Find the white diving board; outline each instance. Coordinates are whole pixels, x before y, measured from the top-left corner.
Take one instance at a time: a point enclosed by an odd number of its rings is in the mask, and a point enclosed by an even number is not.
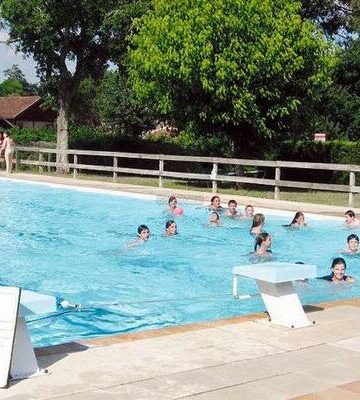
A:
[[[8,387],[10,379],[21,379],[42,374],[43,372],[38,365],[26,324],[25,316],[30,315],[54,312],[57,310],[56,298],[55,297],[20,289],[15,287],[8,287],[0,286],[0,388],[4,388]]]
[[[262,263],[233,267],[233,293],[234,297],[239,297],[238,292],[238,277],[240,276],[255,279],[260,291],[261,296],[268,312],[272,323],[290,328],[299,328],[308,326],[313,324],[307,318],[292,282],[294,281],[317,277],[317,267],[312,265],[278,262],[264,262]]]

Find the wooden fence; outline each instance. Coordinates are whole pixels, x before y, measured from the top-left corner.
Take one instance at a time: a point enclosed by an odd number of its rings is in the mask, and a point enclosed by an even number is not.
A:
[[[360,186],[356,186],[355,173],[360,172],[360,165],[317,163],[278,161],[272,161],[210,157],[152,154],[81,150],[68,150],[67,153],[72,159],[69,165],[75,179],[80,170],[108,172],[112,174],[113,180],[117,179],[119,173],[158,177],[158,186],[163,188],[163,178],[175,178],[208,181],[212,181],[212,191],[216,194],[218,182],[228,182],[240,184],[264,185],[274,187],[274,199],[280,199],[280,188],[290,188],[342,192],[348,193],[348,206],[354,206],[354,193],[360,193]],[[295,181],[281,180],[281,168],[290,168],[308,170],[323,170],[349,173],[348,185]],[[56,157],[57,149],[25,147],[16,147],[16,167],[22,165],[37,166],[40,172],[49,171],[57,166]],[[219,165],[232,165],[236,167],[274,168],[274,179],[245,176],[227,175],[218,174]],[[197,173],[179,172],[166,170],[166,165],[168,161],[185,163],[190,162],[212,164],[211,173]],[[119,159],[158,160],[158,169],[153,169],[118,167]],[[91,156],[112,158],[112,165],[81,164],[80,156]],[[23,153],[31,153],[32,157],[22,158]]]

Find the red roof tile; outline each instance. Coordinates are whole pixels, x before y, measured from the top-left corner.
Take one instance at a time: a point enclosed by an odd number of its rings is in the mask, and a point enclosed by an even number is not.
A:
[[[0,97],[0,115],[5,118],[10,120],[15,118],[24,111],[34,104],[41,100],[41,96],[9,96],[5,97]]]

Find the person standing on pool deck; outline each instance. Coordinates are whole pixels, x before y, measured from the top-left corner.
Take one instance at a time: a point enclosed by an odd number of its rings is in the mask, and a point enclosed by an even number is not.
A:
[[[343,253],[355,255],[353,254],[359,254],[359,238],[356,234],[352,234],[347,237],[347,247],[346,249],[341,251]]]
[[[11,137],[10,137],[9,133],[5,132],[4,132],[3,136],[4,136],[3,142],[0,151],[0,159],[1,157],[2,152],[4,149],[4,153],[6,168],[6,173],[9,174],[12,172],[13,156],[15,148],[15,144]]]
[[[351,210],[349,210],[345,212],[345,225],[348,227],[359,227],[360,225],[360,221],[356,219],[355,212]]]
[[[355,282],[355,278],[345,275],[346,267],[346,263],[344,259],[340,257],[333,259],[331,267],[331,273],[330,275],[319,278],[333,283],[337,283],[344,282],[351,283]]]

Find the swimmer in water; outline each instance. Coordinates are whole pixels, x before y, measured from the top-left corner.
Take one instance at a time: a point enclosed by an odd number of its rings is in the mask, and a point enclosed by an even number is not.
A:
[[[257,237],[262,231],[265,221],[265,217],[263,214],[259,213],[258,213],[254,215],[252,225],[250,229],[250,234],[257,238]]]
[[[128,247],[134,247],[138,245],[143,244],[148,241],[150,236],[150,232],[149,228],[145,225],[140,225],[138,228],[138,238],[132,242],[128,244]]]
[[[243,218],[252,219],[254,216],[254,209],[252,205],[246,205],[245,210],[243,216]]]
[[[168,211],[173,214],[173,215],[178,216],[182,215],[184,211],[182,208],[177,206],[177,200],[175,196],[170,196],[168,202]]]
[[[350,227],[359,227],[360,225],[360,221],[356,219],[355,212],[351,210],[349,210],[344,214],[345,216],[345,226]]]
[[[305,222],[305,218],[303,213],[299,211],[297,211],[293,219],[289,225],[285,225],[286,227],[298,229],[302,227],[303,227],[307,226]]]
[[[175,221],[174,220],[170,220],[166,222],[165,229],[165,235],[168,236],[173,236],[178,234],[177,230],[177,226]]]
[[[254,247],[254,251],[251,255],[263,258],[270,258],[272,255],[270,248],[272,242],[272,238],[271,234],[264,232],[262,232],[257,236]]]
[[[223,212],[223,207],[221,205],[221,201],[219,196],[216,195],[211,198],[211,203],[209,207],[208,207],[210,211],[221,212]]]
[[[234,200],[230,200],[228,203],[228,208],[225,212],[224,215],[231,218],[241,218],[242,214],[237,209],[237,202]]]
[[[345,275],[346,269],[346,263],[344,259],[340,257],[336,258],[332,261],[331,269],[331,273],[330,275],[319,278],[333,283],[338,283],[343,282],[352,283],[356,281],[353,277]]]
[[[210,214],[209,225],[211,227],[215,227],[220,226],[220,217],[218,213],[217,212],[213,212]]]
[[[355,254],[359,254],[359,238],[356,234],[352,234],[347,237],[347,248],[341,251],[342,253],[354,255]]]

